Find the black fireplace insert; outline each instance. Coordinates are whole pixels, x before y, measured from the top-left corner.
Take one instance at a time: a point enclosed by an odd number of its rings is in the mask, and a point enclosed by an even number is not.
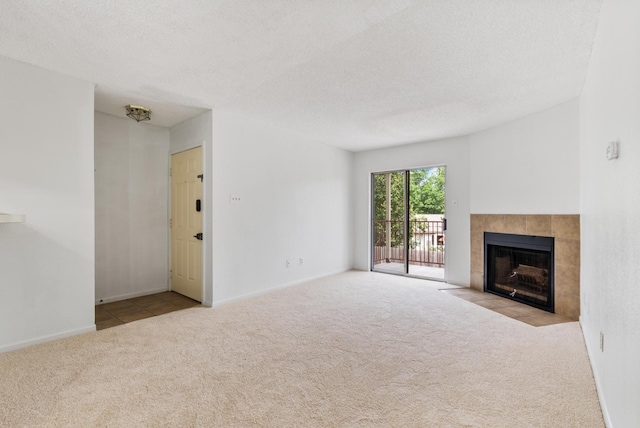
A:
[[[523,303],[550,312],[554,312],[554,238],[485,232],[484,237],[484,291]]]

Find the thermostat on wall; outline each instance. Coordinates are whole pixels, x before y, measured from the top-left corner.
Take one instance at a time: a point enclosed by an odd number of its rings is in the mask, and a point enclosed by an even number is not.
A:
[[[607,147],[607,158],[608,160],[612,160],[618,158],[619,154],[619,145],[618,141],[610,141]]]

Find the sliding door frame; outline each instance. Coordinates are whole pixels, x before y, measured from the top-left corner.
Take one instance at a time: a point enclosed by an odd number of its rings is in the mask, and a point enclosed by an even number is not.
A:
[[[446,165],[441,164],[427,167],[420,167],[408,169],[389,170],[370,173],[370,247],[370,260],[369,267],[371,271],[386,273],[397,275],[414,277],[431,280],[446,282],[446,248],[444,255],[444,279],[425,277],[409,273],[409,233],[410,223],[409,219],[410,207],[410,171],[437,168],[444,168],[445,172],[445,187],[446,185]],[[393,174],[395,173],[402,173],[404,177],[404,193],[403,197],[404,211],[403,239],[404,267],[404,272],[382,271],[374,269],[375,265],[375,189],[375,176],[383,174]],[[446,189],[443,197],[445,197],[444,228],[443,232],[446,236]],[[385,239],[391,239],[388,235]]]

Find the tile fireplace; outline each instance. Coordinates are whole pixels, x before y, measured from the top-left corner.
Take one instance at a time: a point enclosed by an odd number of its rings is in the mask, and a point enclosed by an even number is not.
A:
[[[503,275],[509,270],[508,276],[514,275],[510,281],[497,282],[508,295],[517,289],[515,296],[522,298],[533,289],[539,291],[552,289],[553,294],[546,299],[553,302],[553,312],[570,319],[577,320],[580,314],[580,215],[514,215],[492,214],[471,214],[471,288],[485,292],[485,232],[498,234],[519,235],[541,238],[553,238],[553,262],[551,268],[539,267],[540,262],[535,260],[524,260],[516,255],[501,255],[500,268]],[[520,281],[520,287],[511,287],[514,281]],[[542,307],[542,302],[536,302],[531,306]],[[495,295],[501,292],[493,290]],[[523,282],[529,286],[522,286]],[[505,266],[508,259],[509,265]]]

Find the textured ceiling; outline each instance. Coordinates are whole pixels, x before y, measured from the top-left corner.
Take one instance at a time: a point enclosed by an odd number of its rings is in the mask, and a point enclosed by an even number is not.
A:
[[[124,117],[124,104],[141,104],[153,109],[152,123],[168,127],[208,109],[234,110],[277,127],[335,146],[354,151],[467,134],[567,101],[581,93],[596,28],[601,0],[193,0],[169,1],[147,0],[110,1],[12,0],[0,2],[0,55],[87,80],[96,84],[96,110]]]

